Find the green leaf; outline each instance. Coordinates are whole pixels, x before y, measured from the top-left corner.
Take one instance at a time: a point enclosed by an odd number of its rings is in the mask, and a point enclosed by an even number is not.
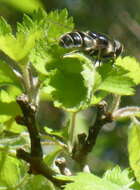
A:
[[[58,68],[51,71],[47,80],[45,83],[46,87],[48,86],[49,90],[48,93],[50,93],[54,102],[55,106],[58,107],[65,109],[69,111],[75,112],[81,109],[84,109],[90,105],[93,91],[95,72],[95,70],[91,60],[86,57],[82,54],[78,53],[73,53],[66,56],[65,57],[59,64],[58,62]]]
[[[116,94],[121,95],[133,95],[134,93],[134,89],[131,87],[135,85],[134,84],[131,78],[130,79],[127,75],[128,72],[123,69],[119,67],[114,67],[110,64],[104,64],[97,70],[101,77],[101,81],[99,85],[96,90],[101,90]]]
[[[46,137],[44,134],[43,139],[47,139],[57,142],[56,140],[57,138],[58,139],[64,143],[66,144],[67,143],[68,135],[68,129],[69,121],[70,120],[66,121],[64,125],[61,129],[62,130],[52,130],[51,128],[45,127],[44,128],[44,129],[47,134]],[[48,136],[49,134],[49,138]],[[55,140],[55,136],[56,138]]]
[[[8,120],[12,117],[14,117],[20,114],[21,112],[19,106],[14,102],[6,103],[0,102],[0,119],[1,117],[0,122],[5,122],[2,120],[3,116],[7,117],[6,122]]]
[[[39,190],[55,190],[55,189],[51,182],[50,182],[44,177],[40,175],[35,175],[37,176],[30,176],[30,179],[29,177],[28,183],[25,184],[23,188],[23,190],[36,190],[34,189]]]
[[[49,135],[55,136],[62,139],[65,132],[65,129],[64,128],[58,131],[52,129],[47,127],[44,127],[45,132]]]
[[[83,136],[84,134],[85,138],[88,136],[89,130],[89,125],[90,125],[87,119],[88,118],[84,116],[83,111],[79,111],[81,112],[75,113],[70,114],[70,122],[67,124],[69,124],[68,127],[68,137],[69,141],[68,143],[70,151],[71,151],[71,150],[74,145],[79,143],[79,137],[77,136],[81,135]]]
[[[101,90],[96,92],[95,93],[92,98],[92,103],[90,103],[94,105],[97,104],[103,100],[109,93],[110,92],[102,91]]]
[[[139,190],[140,189],[140,185],[136,180],[135,182],[132,186],[132,189],[137,190]]]
[[[15,133],[8,131],[4,131],[4,133],[1,133],[0,136],[0,148],[1,152],[4,151],[2,152],[6,152],[6,154],[15,158],[16,158],[16,152],[17,148],[20,148],[25,145],[26,147],[26,148],[30,146],[29,144],[27,147],[27,145],[29,142],[29,135],[28,137],[27,133],[20,133],[20,134],[13,132]]]
[[[139,152],[140,148],[140,125],[132,123],[129,129],[128,134],[128,145],[129,159],[130,165],[134,172],[136,178],[139,183],[140,183],[140,150]]]
[[[111,170],[107,170],[104,175],[103,178],[112,182],[113,183],[123,186],[124,185],[129,186],[133,184],[134,183],[132,179],[132,178],[129,177],[129,171],[130,170],[126,169],[122,171],[121,172],[121,168],[118,166],[117,166]]]
[[[19,132],[25,131],[25,127],[20,125],[16,124],[15,119],[16,116],[21,115],[21,111],[17,103],[16,102],[16,96],[20,94],[20,90],[19,89],[12,86],[13,87],[7,87],[5,90],[4,88],[0,90],[0,124],[2,124],[2,130],[6,130],[11,131],[17,133],[21,133]]]
[[[52,167],[53,164],[55,159],[62,150],[62,147],[58,146],[55,146],[53,150],[50,152],[48,152],[50,153],[46,155],[44,159],[44,160],[48,166]]]
[[[28,17],[30,16],[24,15],[22,24],[18,23],[17,28],[17,32],[15,36],[12,34],[10,26],[9,26],[3,18],[0,19],[0,49],[12,59],[18,62],[27,62],[30,52],[35,46],[36,41],[43,37],[45,31],[44,31],[46,27],[45,18],[46,20],[46,14],[44,11],[40,10],[39,11],[32,13],[32,18]],[[7,31],[5,34],[4,31]]]
[[[12,116],[9,120],[4,123],[5,129],[7,131],[12,132],[17,134],[21,134],[23,132],[27,131],[27,128],[25,126],[17,124],[14,118]]]
[[[38,72],[42,74],[43,75],[47,75],[46,64],[50,62],[49,61],[50,56],[48,52],[48,46],[46,42],[46,40],[40,40],[40,42],[36,43],[36,46],[32,51],[30,55],[30,59],[32,63]]]
[[[82,190],[92,190],[90,189],[95,190],[122,190],[120,189],[130,190],[130,185],[132,185],[132,181],[131,184],[121,184],[115,183],[115,181],[108,179],[103,178],[103,179],[96,176],[92,174],[88,173],[80,173],[76,176],[75,176],[69,178],[74,180],[75,181],[66,185],[65,190],[81,190],[81,186],[82,188]],[[123,178],[123,175],[122,176]]]
[[[76,121],[75,126],[76,124],[75,131],[74,130],[75,134],[74,135],[78,136],[80,134],[86,134],[84,135],[88,136],[89,130],[89,125],[90,125],[88,121],[86,116],[84,115],[83,111],[76,113]]]
[[[2,186],[11,187],[11,188],[18,184],[21,178],[21,174],[22,174],[20,169],[22,166],[21,162],[18,159],[10,157],[9,155],[8,157],[6,151],[5,153],[1,153],[0,156],[0,186]]]
[[[48,24],[47,31],[46,29],[47,36],[43,39],[38,41],[35,48],[34,49],[31,53],[30,58],[31,61],[34,65],[38,72],[39,71],[41,74],[46,75],[49,73],[46,70],[47,65],[53,65],[53,69],[58,63],[62,58],[62,56],[69,50],[67,50],[64,48],[59,47],[58,44],[60,36],[65,33],[73,30],[74,26],[72,17],[69,17],[66,9],[65,9],[61,11],[53,11],[47,15],[46,20],[46,24]]]
[[[21,86],[17,78],[14,73],[13,73],[11,68],[10,68],[8,64],[3,61],[0,60],[0,86],[3,85],[10,85],[8,84],[12,85],[11,84],[16,86],[21,87]]]
[[[10,34],[12,31],[11,26],[5,21],[3,17],[1,17],[0,22],[0,35],[10,35]]]
[[[72,17],[68,17],[68,13],[67,9],[63,9],[62,11],[57,11],[57,10],[52,12],[48,14],[46,22],[50,23],[49,24],[48,30],[47,33],[48,37],[48,41],[51,42],[56,43],[56,41],[58,42],[59,37],[63,34],[67,32],[72,31],[74,27],[73,19]]]
[[[95,83],[93,91],[94,91],[92,98],[92,103],[90,104],[94,105],[97,104],[105,98],[109,93],[109,92],[101,90],[98,90],[98,86],[101,84],[102,80],[101,76],[97,71],[95,74],[95,80],[96,78]]]
[[[127,56],[123,58],[119,57],[116,61],[115,64],[119,66],[120,66],[128,71],[130,71],[125,75],[132,79],[135,84],[138,85],[140,82],[140,76],[139,78],[140,74],[140,63],[133,57],[131,57]]]
[[[16,95],[20,92],[18,90],[14,88],[14,90],[11,88],[10,88],[6,90],[0,90],[0,115],[8,115],[13,116],[21,114],[21,113],[20,109],[18,105],[15,101],[15,99]],[[16,94],[13,94],[14,93]]]

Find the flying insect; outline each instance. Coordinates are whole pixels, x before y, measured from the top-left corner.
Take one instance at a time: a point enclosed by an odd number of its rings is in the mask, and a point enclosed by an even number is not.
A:
[[[115,59],[123,52],[123,45],[117,40],[112,39],[109,37],[107,35],[95,32],[88,31],[84,32],[79,31],[75,31],[73,32],[69,32],[61,36],[59,40],[59,45],[63,47],[64,48],[71,49],[75,49],[83,52],[90,56],[96,57],[96,60],[100,61],[107,58],[110,59],[114,60]]]

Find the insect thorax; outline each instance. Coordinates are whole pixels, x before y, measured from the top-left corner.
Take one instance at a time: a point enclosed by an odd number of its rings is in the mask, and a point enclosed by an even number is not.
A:
[[[119,41],[111,39],[106,35],[99,33],[89,31],[85,32],[77,31],[73,31],[75,32],[70,32],[65,34],[60,37],[60,41],[59,42],[60,46],[64,47],[69,49],[74,48],[84,52],[90,55],[91,56],[98,56],[98,58],[115,58],[120,55],[123,49],[121,44]]]

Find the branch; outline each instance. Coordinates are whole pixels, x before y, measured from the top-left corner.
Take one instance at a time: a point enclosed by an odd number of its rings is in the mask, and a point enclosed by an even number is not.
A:
[[[17,98],[17,102],[19,105],[23,113],[23,120],[25,125],[27,126],[29,133],[31,141],[31,155],[33,156],[37,156],[42,157],[43,155],[41,146],[40,139],[37,128],[36,123],[36,113],[37,109],[36,108],[33,104],[29,103],[29,100],[27,95],[24,94],[22,95],[21,96]]]
[[[37,107],[31,103],[30,103],[27,95],[24,94],[17,98],[17,102],[19,105],[22,111],[23,115],[23,117],[18,117],[18,123],[22,123],[22,124],[26,125],[29,133],[31,144],[31,152],[29,153],[25,151],[22,149],[18,149],[17,152],[17,157],[25,161],[30,164],[30,168],[29,173],[36,174],[40,174],[42,175],[53,182],[55,185],[60,187],[60,186],[64,185],[70,181],[68,181],[54,178],[57,173],[47,166],[45,162],[43,160],[43,153],[42,149],[39,135],[36,123],[36,115]]]
[[[117,110],[115,110],[112,114],[113,121],[114,120],[116,120],[122,118],[129,117],[133,117],[138,115],[139,117],[140,113],[140,107],[134,106],[130,106],[132,107],[127,107],[121,108]]]
[[[81,134],[78,136],[79,140],[79,144],[74,146],[73,153],[73,159],[80,163],[81,163],[82,168],[85,164],[86,158],[89,152],[91,152],[96,142],[96,140],[100,131],[103,126],[104,125],[109,122],[112,122],[112,117],[110,113],[107,113],[106,109],[106,105],[105,103],[98,105],[97,106],[97,116],[96,121],[93,126],[92,125],[89,129],[89,133],[87,138],[85,134]]]

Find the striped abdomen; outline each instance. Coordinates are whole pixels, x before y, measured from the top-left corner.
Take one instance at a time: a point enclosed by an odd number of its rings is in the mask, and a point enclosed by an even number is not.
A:
[[[76,31],[78,32],[70,32],[65,34],[60,37],[60,43],[59,41],[60,46],[64,47],[65,48],[81,48],[86,51],[87,50],[88,52],[88,49],[93,48],[96,44],[96,40],[94,39],[85,32],[80,32]]]
[[[109,37],[103,34],[94,32],[86,31],[88,32],[81,32],[77,31],[75,32],[70,32],[65,34],[60,37],[60,41],[59,42],[60,46],[64,47],[65,48],[77,48],[81,51],[85,52],[90,55],[93,56],[97,56],[101,58],[114,58],[118,56],[122,53],[123,47],[121,43],[119,41],[110,39]]]

